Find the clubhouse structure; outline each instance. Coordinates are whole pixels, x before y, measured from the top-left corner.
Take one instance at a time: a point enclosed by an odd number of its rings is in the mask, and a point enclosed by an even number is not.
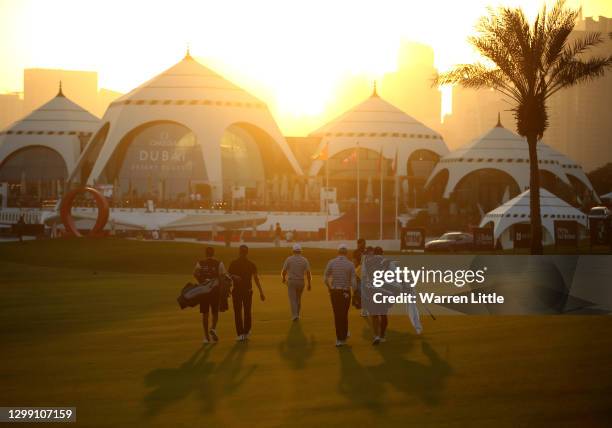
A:
[[[108,199],[112,210],[107,228],[132,234],[151,231],[209,239],[229,239],[269,240],[277,224],[300,240],[353,239],[358,235],[371,239],[396,239],[399,225],[421,226],[436,232],[478,225],[514,198],[524,195],[529,187],[529,160],[526,141],[498,123],[468,146],[450,152],[441,135],[382,98],[375,90],[362,102],[305,137],[284,137],[265,103],[187,54],[180,62],[111,103],[101,121],[68,99],[62,92],[34,112],[0,132],[0,188],[2,196],[0,224],[13,224],[22,213],[49,226],[59,225],[57,202],[67,190],[85,185],[98,188]],[[538,150],[542,187],[572,209],[585,209],[598,201],[590,182],[578,164],[541,142]],[[97,213],[90,199],[80,199],[73,211],[79,227],[90,227]]]

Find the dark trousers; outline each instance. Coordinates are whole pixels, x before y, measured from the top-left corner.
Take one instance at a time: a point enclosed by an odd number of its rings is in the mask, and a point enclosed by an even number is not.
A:
[[[348,329],[348,312],[350,307],[351,295],[350,290],[332,289],[330,293],[331,302],[334,314],[335,327],[337,340],[343,341],[347,339]]]
[[[252,302],[252,290],[248,290],[234,289],[232,292],[232,298],[236,330],[238,336],[250,333],[252,322],[251,310]]]

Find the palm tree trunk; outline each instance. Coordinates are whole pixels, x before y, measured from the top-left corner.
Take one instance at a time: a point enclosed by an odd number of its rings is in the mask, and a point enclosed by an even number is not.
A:
[[[534,133],[530,135],[527,135],[527,139],[529,150],[530,172],[530,200],[531,234],[531,254],[536,255],[543,254],[542,239],[542,222],[540,212],[540,191],[539,166],[537,152],[537,137]]]

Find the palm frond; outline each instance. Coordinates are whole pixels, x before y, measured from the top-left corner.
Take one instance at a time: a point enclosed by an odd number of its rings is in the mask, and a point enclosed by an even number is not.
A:
[[[605,57],[593,57],[583,61],[579,60],[575,60],[566,62],[556,75],[553,81],[550,83],[546,97],[548,98],[560,90],[567,87],[593,80],[604,75],[607,70],[612,68],[612,55]]]
[[[604,42],[602,35],[598,32],[589,33],[578,39],[574,40],[574,42],[571,46],[567,46],[563,51],[562,56],[564,58],[573,58]]]
[[[531,25],[521,8],[501,7],[496,9],[488,8],[489,13],[478,21],[475,35],[468,39],[469,43],[477,49],[480,54],[495,65],[489,68],[482,63],[458,65],[451,71],[438,75],[434,80],[434,85],[458,84],[471,89],[494,88],[516,102],[515,111],[519,132],[542,135],[548,124],[546,100],[558,90],[599,77],[612,67],[612,57],[583,58],[588,51],[604,41],[600,33],[590,33],[569,42],[580,10],[567,8],[564,0],[558,0],[551,9],[544,5]]]

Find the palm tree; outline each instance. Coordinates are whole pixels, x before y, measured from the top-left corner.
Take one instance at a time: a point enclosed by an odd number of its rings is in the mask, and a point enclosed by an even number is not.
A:
[[[601,33],[589,33],[571,42],[568,39],[574,28],[580,10],[566,9],[564,0],[558,0],[550,12],[544,6],[531,25],[521,9],[504,7],[496,10],[490,9],[488,16],[481,18],[476,28],[477,34],[468,40],[486,60],[487,64],[482,62],[458,65],[448,72],[438,75],[434,80],[434,85],[459,84],[468,88],[493,88],[512,100],[518,134],[526,138],[529,150],[530,174],[530,209],[532,229],[531,254],[542,254],[542,224],[540,214],[540,194],[538,160],[536,147],[548,126],[547,102],[552,95],[567,87],[589,81],[604,74],[612,65],[612,56],[604,57],[597,56],[583,57],[588,50],[604,41]]]

